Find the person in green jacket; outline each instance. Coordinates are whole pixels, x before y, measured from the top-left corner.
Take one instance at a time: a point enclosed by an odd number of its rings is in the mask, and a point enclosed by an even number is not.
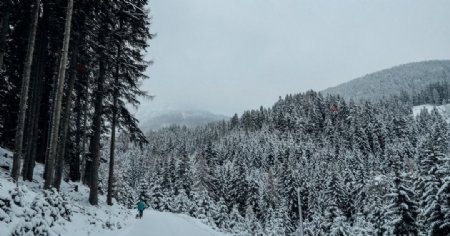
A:
[[[140,199],[137,205],[138,210],[139,214],[139,218],[142,218],[144,209],[145,209],[145,204],[143,200],[141,199]]]

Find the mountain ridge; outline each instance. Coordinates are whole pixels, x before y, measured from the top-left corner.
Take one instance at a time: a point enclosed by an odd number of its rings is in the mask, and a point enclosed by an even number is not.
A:
[[[402,90],[412,94],[421,90],[427,85],[435,82],[450,81],[450,60],[426,60],[428,61],[413,62],[399,65],[371,73],[365,75],[332,87],[320,91],[325,94],[338,94],[347,99],[361,100],[377,100],[394,95],[400,94]]]
[[[215,122],[229,119],[229,117],[222,115],[215,114],[207,111],[191,109],[167,109],[155,112],[146,116],[146,119],[142,121],[142,125],[141,126],[144,131],[156,130],[161,128],[168,127],[172,125],[177,125],[189,127],[195,127],[207,124],[211,122]]]

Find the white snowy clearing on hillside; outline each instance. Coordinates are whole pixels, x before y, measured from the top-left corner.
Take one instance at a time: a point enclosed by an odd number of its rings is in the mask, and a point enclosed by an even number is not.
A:
[[[79,183],[67,182],[62,181],[61,192],[47,191],[42,190],[42,178],[43,168],[42,164],[36,164],[33,182],[24,182],[20,177],[18,189],[10,176],[10,171],[12,164],[12,153],[0,147],[0,236],[19,235],[45,235],[54,236],[58,235],[71,236],[125,236],[129,235],[136,236],[224,236],[224,234],[218,233],[209,228],[198,220],[187,216],[146,210],[143,219],[138,220],[134,218],[136,210],[131,210],[117,204],[107,206],[105,196],[99,196],[99,206],[95,207],[88,204],[89,189]],[[78,186],[78,191],[73,190]]]
[[[136,219],[134,223],[132,223],[124,229],[119,231],[115,234],[108,233],[103,235],[97,235],[100,236],[138,236],[142,235],[149,236],[218,236],[223,236],[226,234],[219,233],[214,231],[207,226],[203,224],[198,220],[184,215],[178,215],[170,213],[151,211],[145,211],[143,219]]]
[[[415,106],[413,108],[413,115],[416,116],[420,114],[421,110],[425,108],[426,109],[430,112],[433,108],[437,107],[436,108],[442,116],[443,116],[447,123],[450,123],[450,104],[447,104],[438,106],[427,104],[423,105]]]

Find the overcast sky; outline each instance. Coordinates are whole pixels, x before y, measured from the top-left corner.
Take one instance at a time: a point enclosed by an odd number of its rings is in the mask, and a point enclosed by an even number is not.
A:
[[[137,116],[167,107],[174,109],[198,109],[226,115],[239,114],[246,110],[270,106],[281,96],[305,91],[309,89],[321,90],[378,70],[414,61],[450,58],[450,1],[446,0],[312,0],[306,1],[295,0],[150,0],[152,21],[151,32],[158,34],[150,43],[147,57],[155,62],[148,70],[149,78],[142,87],[157,97],[152,101],[144,101]]]

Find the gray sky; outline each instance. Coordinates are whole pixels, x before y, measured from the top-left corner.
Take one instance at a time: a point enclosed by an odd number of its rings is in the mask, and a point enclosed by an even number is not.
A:
[[[154,101],[144,101],[137,116],[169,107],[173,109],[198,109],[226,115],[239,114],[246,110],[270,106],[281,96],[313,89],[320,90],[384,68],[415,61],[450,58],[450,0],[308,0],[151,0],[152,32],[158,35],[151,42],[147,57],[155,62],[148,71],[150,78],[143,84],[143,88],[156,97]]]

